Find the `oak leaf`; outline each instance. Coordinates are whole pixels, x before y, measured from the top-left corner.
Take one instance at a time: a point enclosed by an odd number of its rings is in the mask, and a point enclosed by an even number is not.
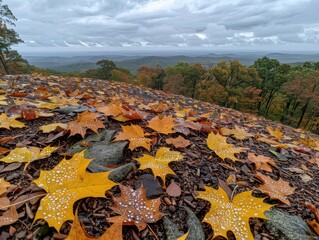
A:
[[[148,223],[153,223],[161,219],[165,214],[161,213],[159,207],[161,203],[160,198],[149,200],[146,197],[146,191],[143,186],[135,190],[120,184],[121,196],[113,199],[114,205],[110,208],[114,211],[121,216],[115,216],[107,219],[108,221],[113,222],[123,221],[123,225],[135,225],[140,231],[146,228]]]
[[[250,226],[249,221],[250,218],[262,218],[267,219],[264,212],[270,209],[273,205],[266,204],[263,202],[264,198],[256,198],[251,195],[252,191],[248,191],[237,194],[231,201],[227,194],[221,187],[217,190],[211,187],[205,187],[206,192],[199,192],[199,198],[209,201],[211,203],[211,207],[209,211],[205,216],[203,221],[209,223],[212,227],[214,231],[214,236],[222,236],[227,238],[227,231],[232,231],[237,239],[249,239],[253,240],[254,238],[250,230]]]
[[[0,128],[4,128],[9,129],[12,127],[13,128],[21,128],[25,127],[25,124],[21,122],[16,120],[16,118],[19,116],[14,116],[8,117],[6,113],[2,113],[0,116]]]
[[[102,236],[98,237],[93,237],[89,236],[83,228],[81,223],[78,218],[78,217],[75,217],[74,221],[73,221],[71,229],[68,236],[65,240],[111,240],[109,239],[116,240],[123,240],[122,233],[122,225],[121,221],[113,223],[105,232]],[[76,216],[77,216],[77,210],[76,212]]]
[[[59,231],[63,223],[68,220],[74,220],[73,209],[73,205],[77,200],[88,197],[105,197],[105,192],[117,184],[108,179],[110,172],[94,173],[86,172],[86,169],[91,160],[84,158],[84,151],[75,154],[70,160],[63,159],[54,169],[47,171],[41,171],[38,179],[33,181],[39,186],[44,189],[47,193],[45,197],[41,199],[40,205],[37,211],[34,221],[38,219],[43,219],[47,221],[49,226],[54,228]]]
[[[63,123],[54,123],[50,124],[44,125],[39,128],[39,130],[43,131],[43,133],[49,133],[56,130],[58,128],[65,129],[69,126],[67,124]]]
[[[26,148],[28,147],[17,148],[13,149],[8,155],[0,159],[0,161],[8,163],[17,162],[22,162],[29,163],[33,161],[46,158],[50,156],[52,152],[56,151],[59,147],[52,147],[48,146],[42,149],[36,147],[32,147]]]
[[[289,182],[287,182],[281,179],[281,178],[277,181],[273,180],[271,177],[263,175],[264,174],[258,173],[257,172],[256,177],[264,183],[264,184],[257,189],[266,194],[268,194],[271,199],[276,199],[290,206],[290,203],[286,196],[293,194],[296,188],[292,187],[290,187]]]
[[[169,167],[169,163],[173,161],[177,161],[183,159],[183,155],[180,153],[176,151],[170,151],[170,149],[165,147],[161,147],[163,148],[158,149],[156,153],[155,157],[145,154],[140,158],[134,159],[136,160],[141,164],[140,169],[145,169],[149,168],[153,170],[154,177],[158,176],[162,178],[165,184],[165,176],[168,174],[175,174],[171,168]]]
[[[250,137],[255,136],[245,131],[247,130],[240,128],[237,126],[235,126],[234,129],[222,128],[220,130],[221,134],[225,136],[233,135],[236,139],[241,140],[243,140]]]
[[[226,159],[224,158],[228,158],[234,161],[236,161],[238,160],[235,156],[234,154],[242,152],[246,150],[247,150],[247,148],[235,147],[236,146],[232,144],[228,144],[226,141],[227,137],[225,137],[219,134],[210,133],[207,138],[206,141],[209,148],[214,151],[216,155],[217,155],[224,160]]]
[[[143,147],[149,151],[150,151],[150,147],[151,139],[147,138],[144,137],[144,131],[140,126],[136,125],[132,125],[130,126],[121,126],[123,131],[118,135],[116,137],[114,141],[128,140],[130,142],[129,145],[129,149],[133,151],[134,149],[139,147]]]
[[[78,115],[76,120],[69,122],[68,126],[68,130],[70,130],[70,136],[72,136],[78,134],[80,134],[83,139],[86,133],[87,129],[90,129],[96,133],[97,133],[99,128],[105,128],[103,122],[97,119],[100,115],[96,113],[92,113],[88,111],[84,111],[84,112]]]
[[[173,145],[174,147],[179,149],[184,148],[190,145],[190,141],[186,139],[181,136],[176,137],[178,138],[172,138],[166,139],[166,143],[169,144]]]
[[[270,172],[272,172],[272,167],[271,169],[270,165],[275,167],[278,168],[278,167],[275,162],[270,158],[262,155],[254,156],[256,155],[252,153],[248,153],[248,159],[255,164],[257,170],[262,170]]]
[[[157,116],[153,118],[148,122],[148,127],[152,129],[157,132],[164,134],[174,133],[175,132],[173,129],[175,125],[174,120],[175,119],[171,116],[165,116],[159,117],[161,116]]]
[[[282,139],[283,135],[283,134],[277,127],[275,130],[271,127],[270,126],[266,126],[266,128],[271,136],[272,136],[279,140]]]

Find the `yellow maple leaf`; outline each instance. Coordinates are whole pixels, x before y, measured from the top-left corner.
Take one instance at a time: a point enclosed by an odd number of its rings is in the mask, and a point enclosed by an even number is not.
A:
[[[19,116],[14,116],[8,117],[6,113],[2,113],[0,116],[0,128],[3,128],[10,129],[10,127],[15,128],[21,128],[25,127],[25,124],[21,122],[16,120],[16,118]]]
[[[148,127],[152,129],[157,132],[165,134],[173,133],[175,132],[173,129],[175,125],[174,120],[175,119],[171,116],[167,116],[159,117],[161,116],[157,116],[153,118],[148,122]]]
[[[276,181],[271,178],[260,173],[255,174],[259,180],[260,179],[264,184],[257,189],[264,193],[269,195],[271,199],[277,199],[284,203],[288,205],[290,205],[290,203],[286,196],[293,194],[296,188],[292,187],[290,187],[289,182],[287,182],[280,178]]]
[[[264,212],[270,209],[273,205],[266,204],[263,202],[264,198],[256,198],[251,195],[252,191],[248,191],[237,194],[232,200],[229,199],[227,194],[220,186],[217,190],[211,187],[205,187],[206,192],[199,192],[199,198],[209,201],[211,203],[211,207],[209,211],[205,216],[203,221],[209,223],[212,227],[214,231],[214,236],[222,236],[227,238],[227,231],[232,231],[237,239],[249,239],[253,240],[254,238],[250,230],[250,226],[249,221],[250,218],[262,218],[267,219]]]
[[[255,136],[245,131],[247,130],[240,128],[237,126],[235,126],[234,129],[222,128],[220,130],[222,134],[222,135],[226,136],[233,135],[236,139],[241,140],[243,140],[250,137]]]
[[[68,130],[70,130],[70,136],[72,136],[76,134],[80,134],[83,139],[86,133],[87,129],[91,129],[93,131],[97,133],[99,128],[105,128],[103,122],[97,119],[100,115],[96,113],[92,113],[88,111],[84,111],[83,113],[79,114],[76,120],[69,122],[68,126]]]
[[[145,154],[140,158],[134,159],[136,160],[141,164],[140,168],[143,169],[149,168],[153,170],[154,177],[158,176],[162,178],[165,184],[165,176],[168,174],[175,174],[171,168],[169,167],[169,163],[173,161],[177,161],[183,159],[183,155],[180,153],[176,151],[170,151],[170,149],[165,147],[161,147],[163,148],[158,149],[156,153],[155,157]]]
[[[34,220],[43,219],[47,221],[49,226],[53,227],[59,231],[63,223],[68,220],[74,220],[73,209],[73,205],[77,200],[88,197],[105,197],[105,192],[117,184],[108,179],[110,172],[94,173],[86,172],[86,169],[91,160],[84,158],[84,151],[76,154],[69,160],[63,159],[54,169],[47,171],[41,171],[38,179],[34,181],[37,185],[45,190],[47,194],[41,201]]]
[[[27,147],[13,149],[7,156],[3,157],[0,161],[8,163],[17,162],[22,162],[29,163],[33,161],[49,157],[50,156],[52,152],[56,151],[59,147],[52,147],[48,146],[41,150],[40,148],[35,147],[31,147],[27,148]]]
[[[13,187],[13,185],[12,185],[8,182],[3,179],[5,178],[0,178],[0,196],[6,192],[7,192],[7,188]]]
[[[270,126],[266,126],[266,128],[271,136],[272,136],[279,140],[282,139],[283,135],[283,134],[277,127],[275,130],[271,127]]]
[[[63,123],[54,123],[50,124],[44,125],[39,128],[39,130],[43,131],[43,133],[48,133],[54,131],[58,128],[66,129],[68,126],[67,124]]]
[[[234,161],[236,161],[238,160],[235,156],[234,154],[242,152],[246,150],[247,150],[247,148],[235,147],[236,146],[232,144],[228,144],[226,141],[227,137],[225,137],[219,134],[210,133],[207,138],[206,140],[208,147],[216,153],[216,155],[217,155],[224,160],[226,159],[224,158],[228,158]]]
[[[139,147],[143,147],[149,151],[150,151],[150,145],[151,139],[147,138],[144,137],[144,132],[142,128],[140,126],[136,125],[132,125],[130,126],[121,126],[123,131],[118,135],[116,137],[114,141],[128,140],[130,142],[129,145],[129,149],[132,150]]]

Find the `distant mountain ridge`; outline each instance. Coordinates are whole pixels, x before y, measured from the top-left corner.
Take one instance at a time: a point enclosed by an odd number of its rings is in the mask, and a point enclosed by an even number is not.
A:
[[[67,57],[51,56],[47,57],[39,56],[25,56],[29,63],[41,68],[46,68],[62,72],[71,72],[84,71],[88,69],[97,68],[96,62],[103,59],[108,59],[114,61],[118,67],[125,68],[135,73],[139,67],[147,65],[154,67],[159,64],[162,67],[172,66],[179,62],[186,62],[190,64],[199,63],[203,64],[206,66],[211,66],[223,60],[229,61],[227,60],[238,59],[243,64],[250,65],[257,59],[263,56],[276,59],[283,63],[296,63],[308,61],[311,62],[315,62],[319,61],[319,54],[298,54],[276,53],[263,54],[259,53],[226,54],[220,54],[210,53],[210,54],[194,56],[186,55],[160,56],[129,56],[117,55],[83,56]]]

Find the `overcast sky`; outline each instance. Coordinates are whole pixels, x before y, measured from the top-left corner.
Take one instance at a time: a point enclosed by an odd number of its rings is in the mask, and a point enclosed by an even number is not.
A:
[[[319,0],[180,0],[3,0],[9,7],[18,19],[16,23],[16,30],[26,43],[18,47],[18,50],[27,51],[65,49],[81,50],[94,49],[101,51],[107,49],[176,49],[222,49],[230,51],[234,50],[287,51],[312,51],[319,52]]]

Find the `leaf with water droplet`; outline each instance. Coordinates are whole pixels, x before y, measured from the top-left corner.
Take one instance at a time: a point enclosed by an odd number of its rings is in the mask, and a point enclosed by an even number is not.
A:
[[[69,160],[63,159],[54,169],[47,171],[41,171],[38,179],[34,181],[37,185],[45,190],[47,194],[41,201],[34,220],[43,219],[47,221],[50,227],[53,227],[59,231],[63,223],[68,220],[74,220],[73,209],[73,205],[77,200],[88,197],[105,197],[105,192],[117,184],[108,179],[109,172],[97,173],[90,173],[86,171],[86,169],[91,160],[84,158],[84,151],[76,154]]]
[[[148,127],[159,133],[165,134],[174,133],[175,131],[173,129],[175,125],[174,120],[175,119],[171,116],[165,116],[159,117],[161,116],[157,116],[153,118],[148,122]]]
[[[8,117],[6,113],[2,113],[0,116],[0,128],[4,128],[8,129],[13,128],[21,128],[25,127],[25,124],[15,119],[19,116],[14,116]]]
[[[266,204],[263,202],[264,198],[257,198],[252,196],[252,191],[248,191],[240,193],[230,200],[225,191],[221,188],[217,189],[217,190],[211,187],[206,187],[204,192],[199,192],[198,198],[200,198],[210,202],[211,203],[211,207],[209,211],[205,216],[204,221],[211,225],[214,231],[214,236],[222,236],[227,238],[227,231],[232,231],[237,239],[249,239],[253,240],[254,238],[250,230],[250,226],[249,221],[250,218],[262,218],[267,219],[264,212],[270,209],[273,205]]]
[[[180,152],[174,151],[170,151],[170,149],[168,148],[163,147],[159,149],[158,150],[155,156],[156,157],[151,156],[147,154],[144,154],[143,157],[135,159],[141,164],[140,168],[143,169],[149,168],[153,170],[154,177],[158,176],[161,177],[165,184],[165,176],[168,174],[175,174],[171,168],[169,167],[169,163],[173,161],[177,161],[182,159],[183,157]]]
[[[106,219],[111,222],[115,222],[119,221],[119,219],[123,220],[123,225],[135,225],[140,231],[146,228],[148,223],[154,223],[160,219],[165,215],[158,209],[161,203],[160,198],[149,200],[146,197],[146,191],[144,187],[141,187],[136,190],[120,185],[121,196],[113,199],[114,205],[110,208],[119,215]]]
[[[218,134],[210,133],[207,138],[206,141],[209,148],[210,149],[214,151],[216,155],[217,155],[224,160],[227,158],[232,159],[230,160],[236,161],[238,160],[235,156],[234,154],[242,152],[248,149],[246,148],[238,147],[234,147],[236,146],[232,144],[228,144],[226,140],[228,138]]]

